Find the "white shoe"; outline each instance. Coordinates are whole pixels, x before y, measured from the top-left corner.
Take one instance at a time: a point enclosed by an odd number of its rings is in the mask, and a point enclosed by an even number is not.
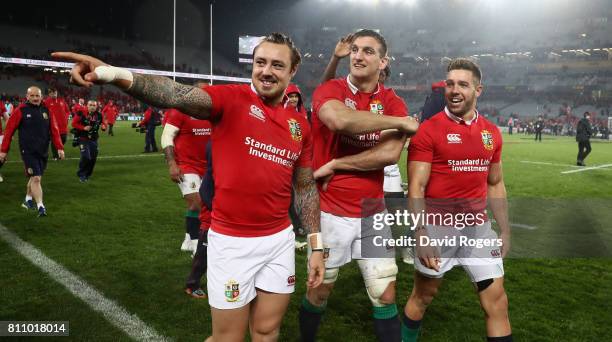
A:
[[[304,249],[307,245],[307,243],[305,242],[301,242],[296,240],[295,243],[295,248],[296,250],[300,250]]]
[[[0,175],[0,183],[3,182],[4,179],[3,178],[1,174]]]
[[[412,248],[410,247],[404,247],[406,248],[402,248],[401,251],[403,259],[402,259],[404,263],[409,264],[414,264],[414,253]]]
[[[196,239],[193,239],[192,241],[191,238],[189,243],[190,245],[190,250],[195,256],[196,250],[197,252],[198,242],[200,240]]]
[[[187,252],[192,251],[191,244],[190,246],[191,240],[190,235],[187,233],[185,233],[185,237],[183,242],[182,243],[180,250],[183,251]]]

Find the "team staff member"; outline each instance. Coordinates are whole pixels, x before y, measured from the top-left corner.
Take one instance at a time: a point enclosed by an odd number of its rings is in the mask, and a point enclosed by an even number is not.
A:
[[[113,128],[115,124],[117,115],[119,114],[119,112],[116,106],[114,105],[113,100],[109,100],[109,101],[104,107],[102,110],[102,114],[104,115],[104,120],[108,128],[108,135],[110,136],[114,136]]]
[[[0,150],[0,162],[4,163],[10,148],[11,140],[16,129],[19,133],[19,143],[21,156],[25,166],[26,175],[28,179],[26,196],[22,206],[27,209],[38,209],[38,217],[47,216],[46,208],[43,203],[43,194],[41,180],[47,164],[49,144],[51,140],[57,149],[59,158],[64,160],[64,151],[57,125],[53,117],[45,106],[41,105],[42,95],[40,88],[33,86],[27,89],[26,102],[15,109],[7,123],[5,134]]]
[[[89,100],[87,104],[88,111],[87,115],[82,115],[79,111],[72,121],[72,126],[76,131],[75,137],[78,141],[78,145],[80,149],[80,157],[79,168],[76,174],[81,182],[87,182],[91,176],[97,160],[98,152],[98,147],[99,129],[105,130],[106,128],[104,124],[102,115],[98,110],[98,106],[97,102],[93,100]]]
[[[590,154],[591,150],[590,138],[593,132],[590,122],[590,114],[587,112],[585,112],[582,119],[578,123],[576,133],[576,140],[578,143],[578,147],[579,149],[577,157],[577,166],[586,166],[584,159]]]
[[[185,237],[180,250],[195,252],[199,238],[200,222],[198,218],[202,205],[198,191],[207,168],[206,145],[210,139],[212,127],[208,120],[199,120],[184,114],[175,109],[168,109],[164,116],[166,123],[162,131],[161,143],[168,165],[170,178],[173,182],[177,183],[186,203],[187,209],[185,216]]]
[[[66,142],[68,130],[68,121],[70,112],[66,103],[63,98],[58,98],[58,91],[54,88],[48,88],[48,97],[43,101],[43,105],[48,108],[56,123],[57,123],[62,143],[65,144]],[[52,155],[54,160],[56,160],[59,158],[57,150],[53,144],[51,144]]]
[[[380,72],[388,65],[386,40],[373,30],[361,30],[350,36],[350,73],[347,77],[330,80],[319,86],[314,92],[312,123],[315,145],[313,165],[324,180],[320,189],[321,205],[321,228],[327,256],[324,286],[308,290],[300,309],[300,332],[303,341],[314,341],[325,306],[338,275],[340,267],[356,259],[363,277],[367,293],[373,306],[374,326],[379,341],[397,341],[400,336],[400,326],[395,298],[395,282],[397,271],[393,249],[385,250],[385,254],[377,258],[369,258],[362,254],[361,221],[385,210],[383,190],[383,166],[397,163],[406,139],[404,132],[414,133],[418,126],[417,122],[409,118],[406,105],[392,90],[379,83]],[[376,121],[383,119],[396,122],[397,126],[379,125]],[[371,208],[364,208],[363,201],[373,199],[377,203]],[[382,134],[381,130],[398,128],[404,131],[391,130]],[[390,233],[390,227],[384,227],[384,234]],[[346,122],[353,123],[347,127]]]
[[[476,64],[466,59],[456,59],[449,63],[445,90],[446,108],[422,124],[417,133],[410,141],[408,157],[410,209],[417,213],[423,212],[451,213],[458,218],[471,212],[473,216],[485,214],[481,225],[469,225],[460,232],[453,227],[440,227],[441,223],[426,224],[416,228],[417,245],[422,236],[448,236],[460,234],[497,238],[485,211],[487,199],[491,200],[491,211],[501,230],[501,245],[476,249],[464,246],[450,249],[443,253],[433,251],[424,246],[417,246],[413,289],[403,313],[402,341],[416,341],[420,325],[426,309],[436,294],[445,273],[457,265],[461,265],[468,274],[478,294],[481,306],[485,314],[487,337],[489,341],[512,341],[511,329],[508,317],[508,302],[504,287],[504,273],[502,259],[510,249],[510,232],[507,214],[506,194],[501,163],[502,139],[498,128],[480,115],[476,109],[477,98],[482,93],[481,70]],[[467,164],[458,164],[466,160],[474,161]]]
[[[138,126],[146,128],[144,153],[157,152],[158,150],[155,137],[155,129],[160,121],[158,110],[149,106],[145,111],[143,119],[138,123]]]
[[[94,83],[112,83],[136,98],[155,106],[173,108],[200,119],[210,120],[213,126],[212,141],[214,192],[211,228],[209,234],[207,285],[212,314],[213,335],[208,341],[243,341],[248,327],[253,341],[277,341],[282,320],[295,284],[294,234],[287,214],[293,185],[300,220],[309,232],[312,252],[307,286],[316,287],[321,283],[324,271],[321,238],[319,232],[320,217],[318,192],[312,173],[312,140],[309,126],[305,119],[294,111],[289,111],[282,106],[284,91],[297,70],[300,59],[299,53],[289,38],[279,33],[273,33],[262,40],[253,53],[252,85],[222,85],[200,88],[177,83],[166,77],[136,74],[120,68],[111,67],[92,57],[71,53],[53,53],[54,57],[63,58],[76,62],[71,73],[72,80],[83,86],[90,86]]]

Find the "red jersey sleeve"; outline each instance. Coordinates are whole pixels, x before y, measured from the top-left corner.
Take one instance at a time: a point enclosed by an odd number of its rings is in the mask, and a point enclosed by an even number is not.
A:
[[[496,144],[491,163],[499,163],[501,160],[501,155],[503,142],[501,133],[497,127],[494,127],[494,136]]]
[[[417,132],[410,140],[408,150],[408,162],[413,161],[419,161],[423,162],[432,163],[433,159],[434,147],[434,140],[427,128],[431,125],[424,124],[419,128]]]
[[[225,106],[229,101],[233,101],[237,93],[235,92],[239,91],[239,86],[235,85],[214,85],[212,86],[205,86],[201,88],[207,93],[208,93],[212,101],[212,108],[210,112],[210,120],[213,121],[219,120],[225,113],[224,112]],[[228,113],[232,113],[229,110]]]
[[[177,110],[175,109],[171,109],[167,110],[164,116],[165,118],[166,124],[169,124],[178,128],[181,128],[183,123],[184,115]]]
[[[22,115],[21,110],[21,106],[17,107],[19,108],[14,109],[12,114],[8,121],[5,129],[4,136],[2,144],[0,148],[0,152],[8,153],[13,135],[15,131],[19,125],[21,121]]]
[[[313,111],[318,112],[321,106],[325,103],[330,100],[335,100],[342,101],[343,95],[343,88],[339,86],[338,80],[331,80],[322,84],[316,88],[313,94],[312,105]]]
[[[303,144],[301,153],[295,165],[297,167],[308,168],[312,168],[313,151],[312,142],[312,134],[308,123],[304,119],[301,123],[303,131]]]

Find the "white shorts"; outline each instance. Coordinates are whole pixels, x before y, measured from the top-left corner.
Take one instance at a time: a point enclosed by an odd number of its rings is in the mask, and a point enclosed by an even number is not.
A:
[[[384,175],[383,192],[403,192],[401,175],[398,164],[392,164],[394,165],[389,165],[384,168]]]
[[[295,237],[292,226],[272,235],[259,237],[233,237],[215,232],[212,226],[208,233],[208,254],[207,287],[210,306],[219,309],[235,309],[245,306],[257,296],[256,288],[272,293],[289,294],[294,292],[295,284]]]
[[[391,238],[391,231],[390,227],[386,225],[380,230],[373,230],[371,226],[364,226],[370,223],[373,217],[363,218],[356,218],[336,216],[325,212],[321,212],[321,229],[324,248],[325,268],[337,268],[351,262],[352,259],[362,259],[395,258],[395,252],[392,247],[386,248],[382,247],[376,248],[372,246],[372,242],[373,234],[381,235],[385,238]],[[362,238],[362,230],[365,234]],[[362,227],[362,220],[365,225]]]
[[[199,192],[200,187],[201,185],[202,179],[199,175],[195,174],[184,174],[182,182],[178,183],[179,188],[183,196],[190,194]]]
[[[483,225],[472,227],[467,227],[461,230],[450,227],[430,226],[426,226],[428,236],[432,238],[449,240],[455,237],[457,242],[456,246],[444,247],[441,253],[440,264],[440,271],[435,271],[424,266],[416,254],[414,258],[414,265],[416,270],[420,273],[431,278],[441,278],[447,272],[457,265],[461,265],[469,276],[472,282],[477,282],[492,278],[499,278],[504,275],[503,260],[500,254],[500,247],[496,246],[486,246],[476,247],[460,245],[460,236],[466,236],[468,240],[476,241],[476,239],[491,240],[497,239],[497,234],[491,227],[490,221],[486,221]]]

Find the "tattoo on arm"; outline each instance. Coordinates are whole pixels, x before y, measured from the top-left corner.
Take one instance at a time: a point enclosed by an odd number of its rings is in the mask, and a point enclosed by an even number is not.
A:
[[[163,149],[165,157],[167,164],[168,164],[171,162],[175,161],[175,157],[174,146],[167,146],[167,147]]]
[[[314,180],[312,168],[305,168],[297,167],[294,171],[294,177],[293,181],[295,193],[294,205],[299,218],[308,233],[316,233],[320,231],[320,215],[319,196],[315,180]]]
[[[132,85],[126,92],[136,98],[151,105],[164,108],[175,108],[186,114],[199,119],[209,119],[209,111],[212,109],[212,101],[209,95],[202,89],[195,87],[178,83],[166,77],[150,75],[145,75],[134,73],[134,77]]]

